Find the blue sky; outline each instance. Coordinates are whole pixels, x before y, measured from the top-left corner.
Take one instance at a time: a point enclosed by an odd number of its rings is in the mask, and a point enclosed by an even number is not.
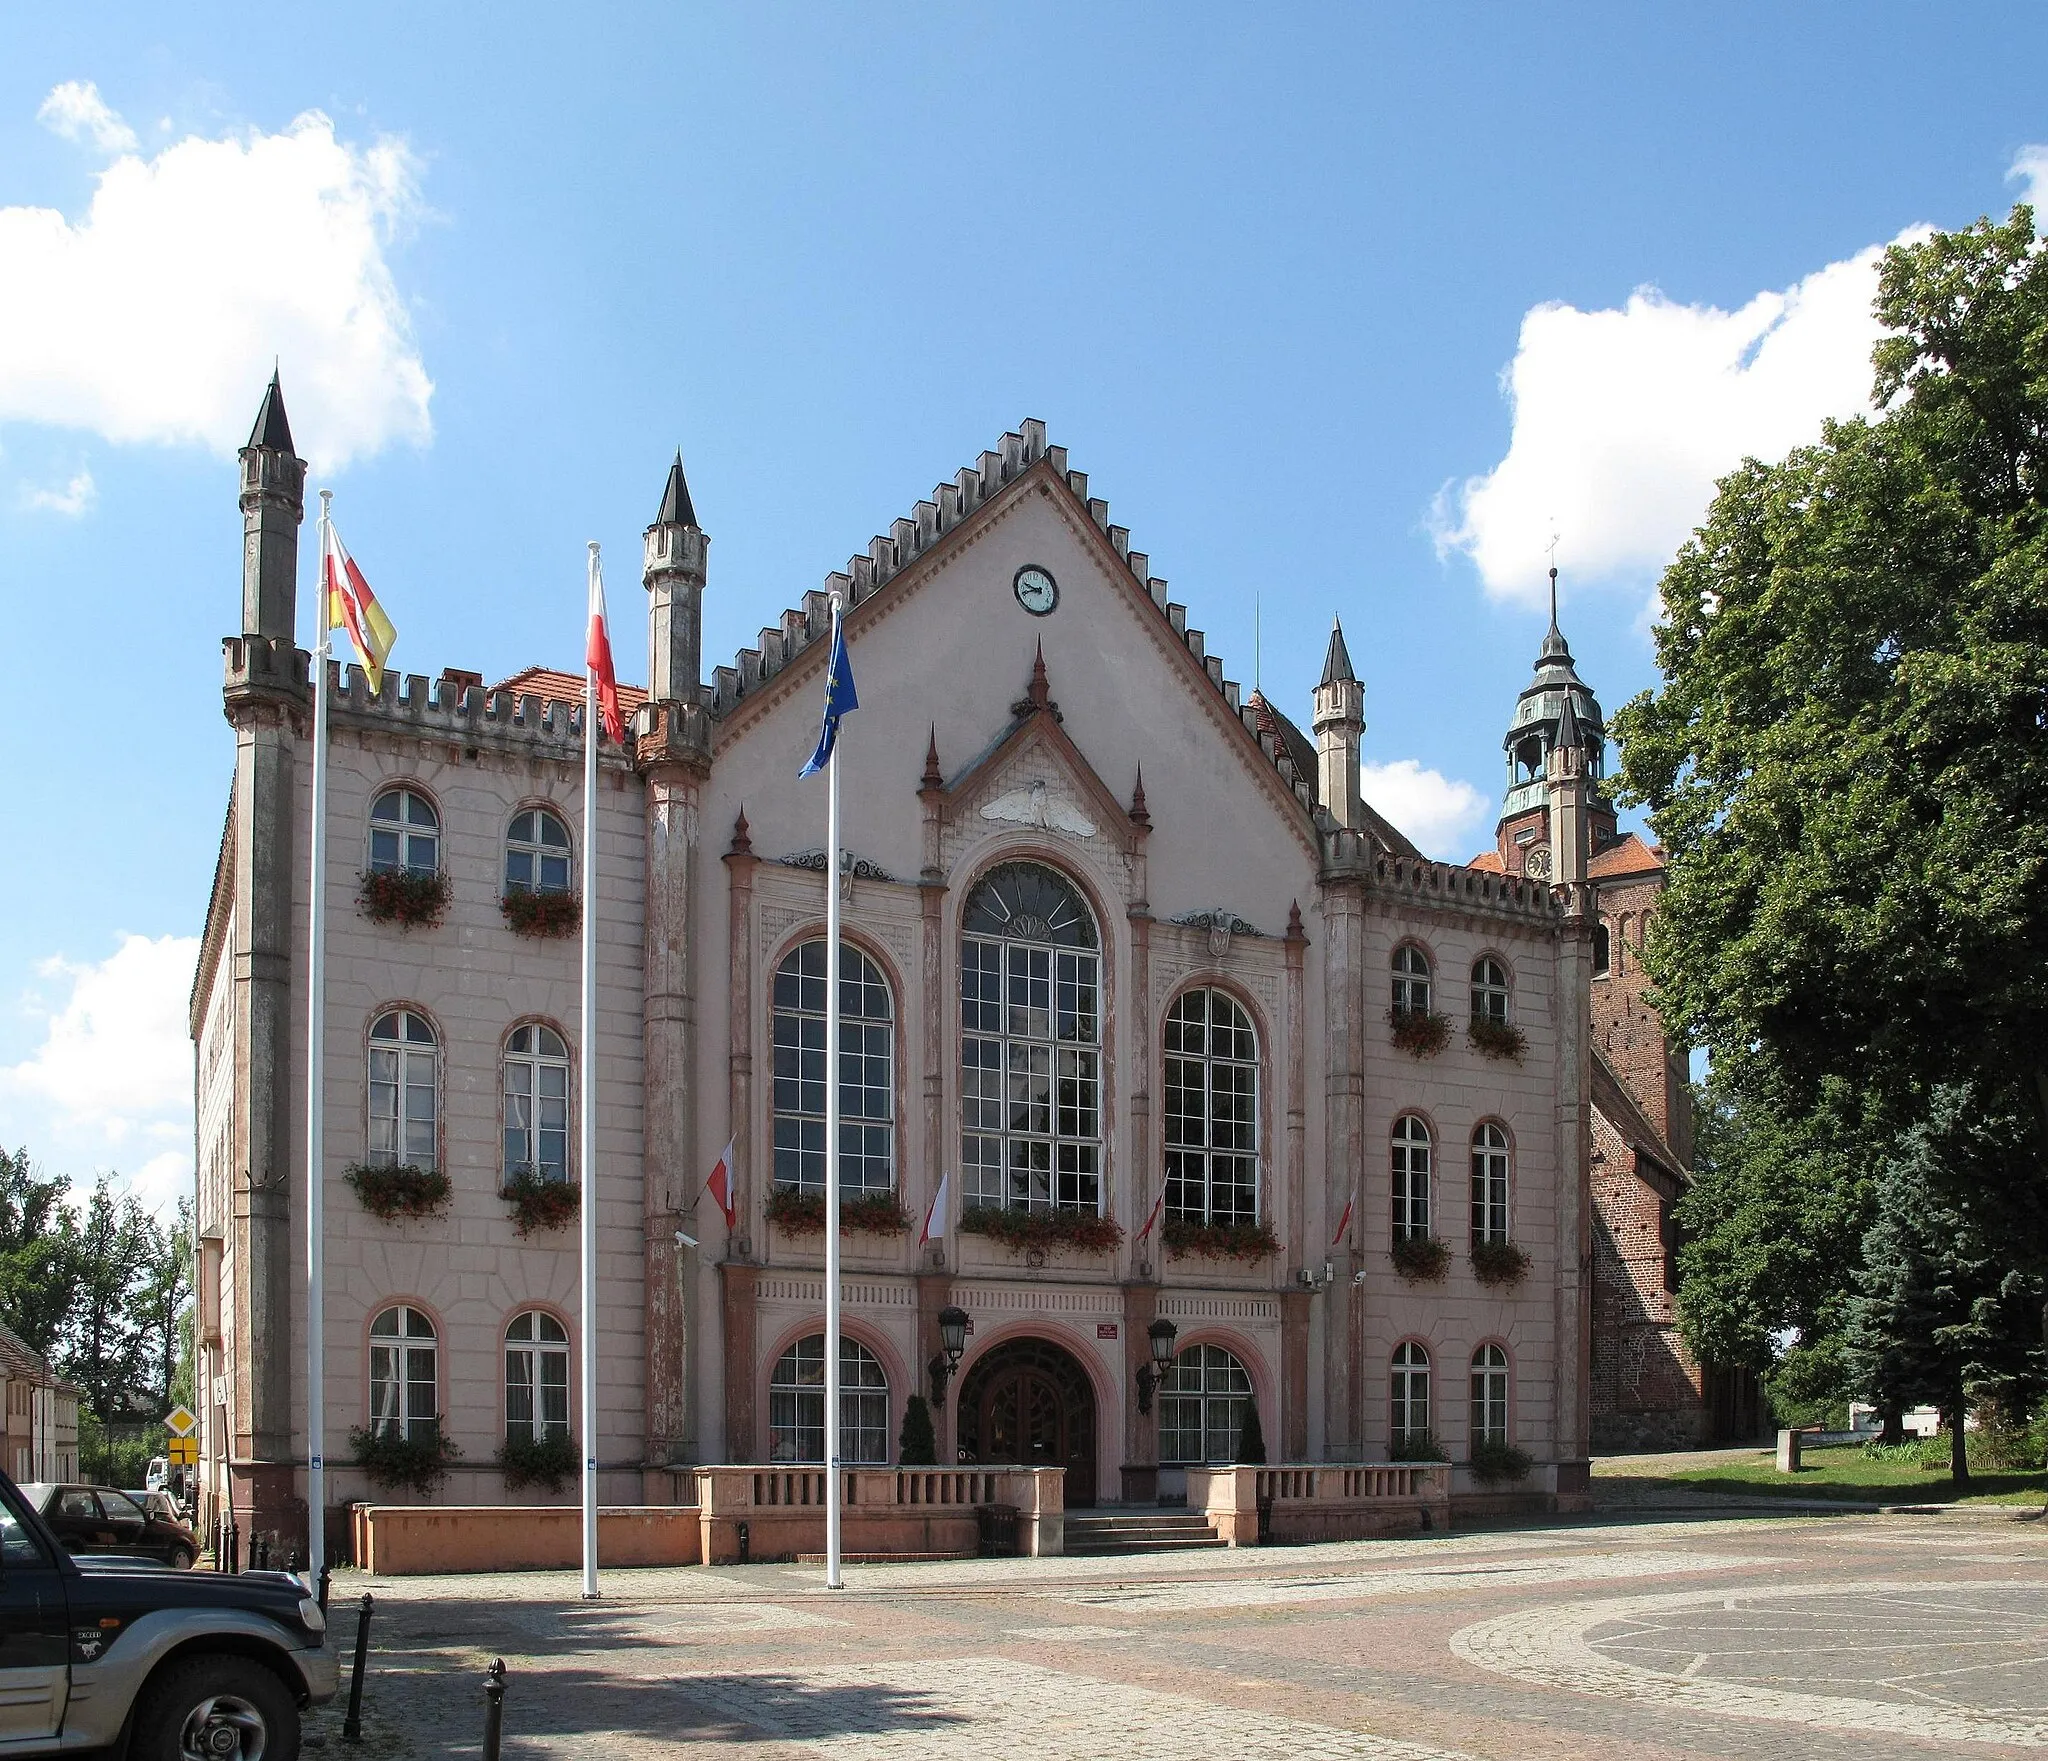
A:
[[[405,670],[575,663],[585,539],[605,542],[623,672],[644,676],[636,548],[678,444],[712,545],[706,662],[730,652],[1021,417],[1041,416],[1247,686],[1260,601],[1265,689],[1300,717],[1336,610],[1364,680],[1377,802],[1444,856],[1488,841],[1504,720],[1540,639],[1544,544],[1558,531],[1568,636],[1609,708],[1654,678],[1645,609],[1659,568],[1742,452],[1779,453],[1864,396],[1873,251],[1917,224],[1960,225],[2048,181],[2043,18],[2014,6],[1099,7],[697,7],[10,8],[0,20],[0,590],[14,663],[3,781],[16,835],[0,932],[0,1136],[74,1175],[115,1166],[169,1192],[190,1165],[180,1007],[222,820],[231,748],[220,714],[218,640],[239,622],[234,453],[277,354],[298,442],[336,493],[337,523],[399,624]]]

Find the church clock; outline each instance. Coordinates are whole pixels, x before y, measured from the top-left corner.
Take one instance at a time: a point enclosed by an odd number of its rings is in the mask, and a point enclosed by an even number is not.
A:
[[[1020,605],[1031,615],[1042,616],[1050,614],[1058,603],[1058,585],[1048,570],[1036,565],[1026,565],[1018,570],[1013,580],[1013,591]]]

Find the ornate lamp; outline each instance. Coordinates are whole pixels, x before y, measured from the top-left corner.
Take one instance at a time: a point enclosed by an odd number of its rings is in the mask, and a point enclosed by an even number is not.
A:
[[[1140,1414],[1150,1414],[1153,1394],[1174,1357],[1177,1326],[1163,1317],[1153,1321],[1147,1330],[1151,1361],[1140,1364],[1137,1372],[1138,1408]]]
[[[949,1305],[941,1310],[937,1318],[943,1352],[933,1356],[928,1365],[932,1404],[935,1409],[943,1408],[946,1390],[963,1353],[969,1317],[965,1310],[955,1305]]]

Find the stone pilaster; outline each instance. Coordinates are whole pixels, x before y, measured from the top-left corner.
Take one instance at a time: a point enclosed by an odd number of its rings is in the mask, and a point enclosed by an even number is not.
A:
[[[1324,927],[1324,1079],[1326,1168],[1322,1188],[1324,1227],[1332,1233],[1349,1204],[1354,1218],[1346,1242],[1334,1250],[1342,1295],[1326,1305],[1325,1453],[1337,1459],[1357,1459],[1364,1437],[1360,1387],[1363,1313],[1363,1289],[1351,1280],[1355,1269],[1372,1261],[1357,1252],[1365,1207],[1364,1084],[1366,981],[1364,950],[1364,879],[1372,854],[1362,833],[1340,830],[1326,833],[1320,886]]]
[[[1123,1344],[1124,1376],[1120,1393],[1125,1422],[1120,1496],[1125,1502],[1146,1503],[1155,1501],[1158,1494],[1158,1427],[1160,1412],[1156,1391],[1151,1413],[1140,1415],[1137,1406],[1137,1377],[1140,1367],[1150,1363],[1149,1328],[1158,1313],[1159,1285],[1153,1280],[1137,1280],[1123,1284],[1123,1312],[1120,1330]]]
[[[719,1266],[722,1284],[725,1408],[724,1460],[741,1464],[758,1459],[762,1445],[757,1433],[755,1389],[757,1344],[756,1309],[757,1267],[730,1259]]]
[[[1568,888],[1569,911],[1562,927],[1558,961],[1556,1060],[1557,1252],[1554,1313],[1556,1334],[1555,1403],[1559,1494],[1565,1496],[1585,1494],[1591,1423],[1592,1245],[1591,971],[1596,899],[1591,887],[1578,885]]]
[[[733,1161],[728,1170],[736,1223],[726,1253],[744,1259],[751,1256],[752,1184],[751,1153],[754,1135],[753,1079],[754,979],[755,960],[751,940],[754,877],[759,861],[753,850],[743,808],[736,820],[731,845],[723,859],[728,871],[728,1090],[727,1135],[733,1145]]]
[[[948,1037],[945,1030],[948,962],[942,930],[942,910],[948,887],[941,865],[941,816],[944,788],[934,726],[918,791],[921,817],[920,933],[918,977],[922,1034],[920,1052],[924,1155],[920,1206],[928,1208],[937,1194],[955,1140],[944,1106]],[[940,1428],[942,1461],[951,1463],[951,1398],[945,1423]],[[929,1263],[936,1268],[944,1263],[944,1243],[932,1244]],[[956,1206],[964,1203],[965,1193],[951,1194]]]

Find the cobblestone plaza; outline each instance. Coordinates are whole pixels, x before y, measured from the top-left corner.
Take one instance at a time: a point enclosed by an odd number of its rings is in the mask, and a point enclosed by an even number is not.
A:
[[[309,1750],[405,1757],[478,1752],[484,1667],[497,1655],[509,1665],[505,1755],[746,1755],[760,1761],[973,1755],[1215,1757],[1726,1757],[2003,1756],[2048,1749],[2048,1537],[2037,1522],[1986,1517],[1701,1517],[1255,1551],[851,1568],[844,1593],[825,1592],[816,1569],[784,1566],[607,1573],[600,1602],[584,1604],[569,1573],[335,1581],[336,1639],[347,1645],[352,1601],[367,1586],[378,1603],[363,1751],[339,1744],[340,1703],[315,1717]]]

